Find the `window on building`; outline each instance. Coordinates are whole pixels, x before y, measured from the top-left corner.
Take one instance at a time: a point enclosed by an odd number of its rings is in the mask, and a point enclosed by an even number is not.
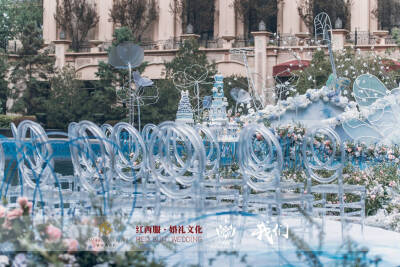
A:
[[[308,28],[310,33],[314,31],[314,20],[315,16],[322,12],[324,12],[328,14],[330,18],[333,28],[349,29],[350,25],[350,16],[352,0],[332,0],[328,1],[324,0],[313,0],[311,1],[304,1],[300,3],[299,10],[299,14],[302,19]]]
[[[214,22],[215,4],[215,0],[201,0],[203,1],[195,0],[181,0],[182,10],[182,26],[185,33],[194,33],[200,35],[200,39],[207,40],[213,39],[214,35]]]
[[[400,27],[400,0],[378,0],[378,8],[374,12],[378,19],[379,27],[382,30],[387,30],[391,31],[392,28],[396,27]]]
[[[247,36],[251,36],[251,32],[258,31],[261,20],[265,23],[266,30],[273,32],[277,32],[277,24],[278,2],[282,0],[235,0],[234,3],[235,9],[240,19],[243,21],[245,33]]]

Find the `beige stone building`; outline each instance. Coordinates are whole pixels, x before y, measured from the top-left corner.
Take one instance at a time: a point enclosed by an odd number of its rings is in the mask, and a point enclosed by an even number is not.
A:
[[[276,30],[279,34],[267,32],[262,28],[244,37],[244,25],[233,6],[233,0],[215,0],[214,26],[212,38],[205,40],[199,40],[202,47],[209,59],[215,61],[220,73],[226,76],[235,74],[245,76],[247,72],[243,58],[239,55],[231,53],[231,48],[249,48],[248,63],[251,73],[256,74],[257,79],[265,81],[269,87],[275,82],[273,78],[280,70],[293,66],[293,52],[297,53],[305,62],[311,59],[312,52],[317,46],[298,12],[298,8],[301,0],[284,0],[278,4]],[[89,36],[88,45],[79,52],[70,52],[68,40],[60,40],[60,31],[54,17],[56,13],[57,0],[43,0],[44,6],[44,18],[43,35],[46,44],[55,46],[56,65],[61,67],[67,64],[74,65],[82,80],[96,80],[95,75],[99,61],[107,61],[107,54],[105,50],[112,40],[112,35],[115,28],[109,15],[114,0],[95,0],[99,18],[99,23]],[[183,28],[179,17],[171,12],[171,5],[174,5],[174,0],[158,0],[159,16],[158,21],[154,22],[147,34],[148,41],[143,43],[145,51],[145,59],[149,64],[144,74],[153,79],[162,78],[163,62],[170,60],[174,57],[180,42],[186,38],[201,38],[195,34],[189,34]],[[341,29],[339,21],[331,21],[334,26],[333,35],[333,49],[340,49],[346,46],[355,46],[361,50],[370,51],[372,46],[378,52],[383,52],[387,49],[397,47],[386,31],[378,31],[378,19],[371,13],[376,9],[378,0],[353,0],[351,7],[351,18],[348,27],[349,31]]]

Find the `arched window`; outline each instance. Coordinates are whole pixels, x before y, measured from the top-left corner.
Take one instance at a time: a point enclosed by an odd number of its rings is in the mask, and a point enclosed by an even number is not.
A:
[[[200,35],[202,39],[206,40],[208,39],[212,39],[214,34],[214,22],[215,4],[215,0],[175,0],[175,7],[174,12],[179,12],[181,16],[182,26],[184,33],[192,33]]]

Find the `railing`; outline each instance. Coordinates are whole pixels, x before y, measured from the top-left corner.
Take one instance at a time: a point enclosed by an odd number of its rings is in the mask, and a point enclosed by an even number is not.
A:
[[[376,43],[376,38],[374,35],[367,31],[354,31],[356,32],[351,32],[347,35],[346,40],[348,43],[352,43],[355,45],[375,45]]]
[[[254,39],[253,37],[241,36],[237,36],[234,41],[233,43],[233,47],[236,48],[249,47],[254,46]]]
[[[91,51],[91,46],[89,42],[84,42],[79,49],[78,53],[79,52],[87,53]]]
[[[217,38],[215,39],[206,39],[204,40],[200,39],[199,42],[200,47],[209,48],[222,48],[223,46],[223,39],[221,38]]]
[[[394,45],[397,44],[396,39],[395,39],[391,36],[389,36],[385,38],[385,44],[393,45],[392,44]]]

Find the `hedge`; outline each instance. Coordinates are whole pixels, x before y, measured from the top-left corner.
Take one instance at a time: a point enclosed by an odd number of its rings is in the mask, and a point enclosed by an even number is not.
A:
[[[13,122],[17,127],[19,123],[25,120],[28,120],[37,121],[36,117],[34,116],[30,116],[12,115],[0,115],[0,128],[10,128],[10,124]]]

